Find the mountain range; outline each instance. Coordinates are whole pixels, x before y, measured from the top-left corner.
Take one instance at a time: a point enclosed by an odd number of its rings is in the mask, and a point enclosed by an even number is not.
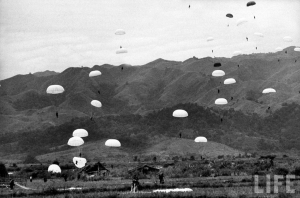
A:
[[[216,111],[225,110],[232,110],[241,112],[246,115],[256,114],[262,118],[266,118],[274,112],[280,110],[285,104],[300,103],[300,53],[295,51],[292,46],[275,53],[258,53],[247,55],[240,55],[229,58],[220,57],[216,58],[207,57],[201,59],[194,57],[181,62],[159,59],[141,66],[134,66],[126,65],[114,66],[106,64],[102,65],[95,65],[91,68],[87,67],[71,67],[60,73],[51,71],[39,72],[33,74],[19,75],[0,81],[0,123],[1,129],[0,134],[4,135],[11,134],[21,134],[26,132],[44,130],[53,127],[57,127],[76,118],[89,119],[92,115],[97,118],[102,117],[132,114],[144,116],[162,109],[180,104],[191,103]],[[63,86],[66,91],[61,94],[51,95],[46,93],[47,87],[55,84]],[[218,98],[227,98],[228,105],[216,106],[214,102]],[[212,72],[217,69],[225,71],[225,76],[219,77],[213,77]],[[274,88],[277,92],[273,94],[261,94],[264,88]],[[236,78],[236,84],[227,85],[223,83],[226,78]],[[94,107],[89,103],[93,100],[99,100],[102,104],[101,108]],[[95,77],[89,77],[89,73],[94,70],[98,70],[103,74]],[[213,67],[214,63],[221,63],[222,67]],[[55,112],[59,112],[59,118],[55,117]]]

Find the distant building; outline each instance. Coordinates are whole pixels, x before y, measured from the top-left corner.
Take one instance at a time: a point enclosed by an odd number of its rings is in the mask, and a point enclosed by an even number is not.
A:
[[[159,172],[160,170],[159,168],[153,167],[146,165],[141,165],[143,166],[139,166],[135,168],[129,170],[128,173],[131,174],[135,172],[137,172],[141,173],[145,175],[151,174],[155,174]]]
[[[93,165],[88,165],[83,168],[79,173],[79,174],[84,175],[90,176],[92,175],[97,176],[95,175],[100,176],[108,176],[110,172],[110,171],[103,166],[100,162],[98,162]]]

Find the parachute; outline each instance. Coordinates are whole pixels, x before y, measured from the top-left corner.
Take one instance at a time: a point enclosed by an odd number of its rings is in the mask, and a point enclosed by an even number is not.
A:
[[[77,168],[81,168],[84,167],[87,161],[85,158],[78,157],[74,157],[73,160],[73,162]]]
[[[76,137],[87,137],[88,136],[88,132],[84,129],[77,129],[73,132],[73,136]]]
[[[180,109],[178,109],[174,111],[172,115],[174,116],[172,117],[180,117],[178,118],[188,117],[188,113],[184,110]]]
[[[102,103],[100,101],[96,100],[92,100],[91,102],[91,106],[92,105],[99,108],[102,107]]]
[[[212,41],[215,39],[212,37],[208,37],[207,40],[207,42]]]
[[[173,192],[190,192],[194,191],[190,188],[176,188],[174,189],[161,189],[153,190],[153,193],[158,193],[162,192],[166,193]]]
[[[225,80],[224,79],[224,84],[232,84],[236,83],[236,80],[233,78],[229,78]]]
[[[61,173],[61,169],[57,164],[53,164],[48,167],[48,172],[55,173]]]
[[[264,89],[262,93],[276,93],[276,90],[272,88],[268,88]]]
[[[220,67],[221,65],[221,63],[214,63],[214,67]]]
[[[47,88],[46,93],[49,94],[59,94],[64,92],[65,91],[63,87],[60,85],[51,85]],[[56,116],[58,119],[58,107],[56,107]],[[53,104],[56,106],[59,106],[57,105]]]
[[[261,33],[257,32],[255,32],[254,35],[258,37],[262,37],[261,38],[265,36]],[[257,51],[257,47],[256,45],[256,49]]]
[[[239,26],[247,22],[248,21],[244,18],[239,18],[241,19],[237,20],[237,26]]]
[[[264,35],[262,33],[256,32],[253,34],[260,37],[264,37]]]
[[[292,42],[292,38],[290,36],[286,36],[282,38],[284,39],[283,40],[286,42]]]
[[[228,104],[227,100],[224,98],[219,98],[215,100],[215,104],[218,105],[223,105]]]
[[[294,47],[294,51],[300,51],[300,47],[296,47],[295,49]]]
[[[216,70],[212,72],[212,76],[216,77],[220,77],[225,75],[225,72],[222,70]]]
[[[71,146],[82,146],[80,145],[84,144],[84,142],[82,138],[80,137],[71,137],[68,141],[68,145]]]
[[[241,55],[243,53],[240,51],[234,51],[233,54],[233,56]]]
[[[117,29],[115,32],[116,35],[124,35],[125,33],[126,32],[122,29]]]
[[[247,7],[252,6],[257,4],[253,1],[251,1],[247,3]]]
[[[128,51],[124,48],[120,48],[122,49],[118,49],[116,52],[116,54],[118,54],[127,53]]]
[[[96,70],[95,71],[91,71],[89,74],[89,77],[93,77],[98,76],[102,74],[100,71]]]
[[[233,15],[229,13],[225,15],[227,16],[225,17],[232,18],[233,18]]]
[[[46,93],[51,94],[59,94],[64,92],[65,91],[63,87],[59,85],[51,85],[47,88]]]
[[[121,144],[118,140],[114,139],[109,139],[105,142],[105,146],[112,147],[120,147],[121,145]]]
[[[196,140],[193,141],[198,142],[205,142],[206,143],[207,142],[207,138],[203,137],[204,136],[200,136],[194,139]]]

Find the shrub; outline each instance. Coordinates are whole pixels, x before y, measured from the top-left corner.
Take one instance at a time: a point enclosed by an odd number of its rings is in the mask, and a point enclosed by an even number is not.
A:
[[[289,170],[285,168],[277,168],[276,170],[275,168],[274,174],[279,175],[287,175],[289,172]]]
[[[294,174],[298,176],[300,176],[300,167],[296,167],[294,171]]]

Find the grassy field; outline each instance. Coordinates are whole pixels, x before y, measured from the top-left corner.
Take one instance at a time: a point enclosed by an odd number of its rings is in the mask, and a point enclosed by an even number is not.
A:
[[[16,186],[16,188],[12,191],[8,189],[0,189],[0,197],[56,197],[60,198],[67,197],[142,197],[208,197],[206,198],[215,197],[239,198],[258,197],[276,197],[283,198],[296,197],[298,198],[300,193],[300,180],[294,181],[292,189],[296,190],[296,194],[286,194],[285,186],[279,186],[279,194],[254,194],[254,183],[251,176],[231,176],[229,177],[203,178],[179,178],[181,179],[166,178],[166,183],[162,185],[156,184],[151,180],[147,179],[140,179],[141,187],[139,193],[130,193],[131,180],[122,180],[119,178],[111,178],[110,180],[92,181],[68,181],[66,182],[61,179],[51,179],[46,182],[39,180],[33,180],[33,182],[27,181],[26,186],[32,190],[26,190]],[[158,189],[163,189],[165,188],[191,188],[193,192],[160,193],[153,193],[153,190]],[[69,190],[70,187],[81,188],[76,190]],[[260,188],[265,189],[262,185]],[[271,192],[273,191],[271,187]]]

